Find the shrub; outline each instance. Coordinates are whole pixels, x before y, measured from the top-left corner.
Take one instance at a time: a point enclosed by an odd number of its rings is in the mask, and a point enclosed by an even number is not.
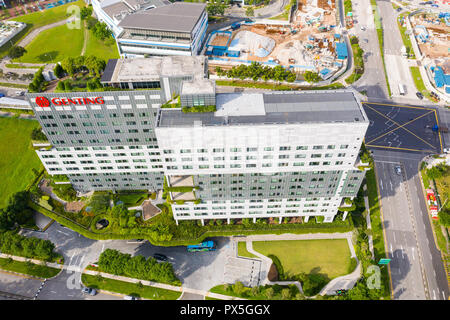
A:
[[[180,285],[180,281],[176,278],[172,264],[166,262],[158,263],[155,259],[151,257],[147,259],[141,255],[131,257],[131,255],[122,253],[117,250],[107,249],[101,253],[98,262],[98,264],[101,271],[117,275],[122,275],[143,280],[154,281],[171,284]]]
[[[238,281],[236,281],[236,283],[232,286],[233,292],[237,294],[238,295],[242,295],[243,291],[244,293],[245,287],[242,282]]]

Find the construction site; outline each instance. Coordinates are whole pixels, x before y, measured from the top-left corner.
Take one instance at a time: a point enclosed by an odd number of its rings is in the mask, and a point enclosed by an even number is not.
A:
[[[434,59],[449,57],[450,43],[450,23],[448,23],[448,19],[450,16],[446,16],[445,14],[437,15],[439,14],[418,14],[411,17],[410,20],[422,55]]]
[[[205,54],[209,57],[210,72],[214,73],[215,66],[219,66],[226,71],[236,65],[255,62],[273,66],[280,65],[293,71],[300,75],[306,71],[318,72],[322,79],[328,79],[339,70],[346,65],[347,51],[346,46],[340,34],[335,30],[337,23],[335,0],[299,0],[297,11],[292,12],[291,23],[285,21],[265,20],[261,23],[235,23],[228,28],[212,32],[206,44]]]
[[[411,16],[410,20],[419,49],[424,58],[424,65],[426,65],[429,76],[436,87],[447,94],[450,94],[450,13],[446,13],[442,12],[433,14],[429,13],[421,13]]]

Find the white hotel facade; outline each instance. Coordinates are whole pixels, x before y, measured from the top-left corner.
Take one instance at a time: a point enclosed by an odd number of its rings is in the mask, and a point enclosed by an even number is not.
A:
[[[165,178],[169,187],[191,187],[190,191],[172,192],[174,220],[210,219],[259,218],[274,217],[278,218],[303,216],[305,221],[314,216],[324,216],[324,222],[332,222],[344,200],[356,196],[365,173],[357,168],[359,150],[369,123],[355,92],[345,90],[304,92],[216,93],[214,82],[206,78],[207,59],[196,57],[165,57],[146,59],[110,60],[101,81],[105,86],[116,87],[115,91],[27,94],[30,102],[52,147],[36,151],[50,174],[66,174],[77,191],[137,189],[162,190]],[[216,105],[217,112],[184,112],[179,108],[165,108],[164,104],[174,96],[180,96],[181,107],[191,107],[195,105]],[[99,98],[100,103],[77,104],[79,97]],[[36,97],[43,97],[49,101],[49,107],[39,107]]]

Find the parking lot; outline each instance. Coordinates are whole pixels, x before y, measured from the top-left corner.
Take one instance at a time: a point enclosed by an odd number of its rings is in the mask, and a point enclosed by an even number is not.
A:
[[[422,107],[398,105],[374,103],[363,103],[364,109],[370,121],[369,127],[365,137],[365,142],[368,147],[384,149],[409,151],[413,152],[442,153],[442,137],[440,133],[432,130],[435,125],[439,125],[437,113],[436,109]]]

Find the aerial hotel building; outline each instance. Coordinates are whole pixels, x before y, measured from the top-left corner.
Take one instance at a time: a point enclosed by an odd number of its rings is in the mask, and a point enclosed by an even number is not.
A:
[[[105,22],[113,34],[118,46],[119,52],[122,57],[141,57],[146,56],[179,55],[190,56],[197,55],[201,49],[208,25],[208,16],[206,10],[206,4],[201,3],[171,2],[167,0],[92,0],[93,10],[99,21]]]
[[[207,77],[207,61],[203,56],[187,57],[162,57],[110,60],[101,79],[102,84],[112,89],[97,92],[49,93],[26,94],[52,147],[36,151],[49,174],[66,174],[75,189],[82,192],[93,190],[147,189],[154,191],[163,189],[164,179],[172,192],[174,220],[251,218],[286,217],[304,216],[306,221],[312,216],[324,216],[324,222],[332,222],[344,198],[352,198],[356,196],[365,173],[357,168],[359,151],[369,123],[361,104],[354,92],[348,90],[287,92],[239,93],[215,93],[215,83]],[[190,107],[216,105],[216,112],[186,112]]]

